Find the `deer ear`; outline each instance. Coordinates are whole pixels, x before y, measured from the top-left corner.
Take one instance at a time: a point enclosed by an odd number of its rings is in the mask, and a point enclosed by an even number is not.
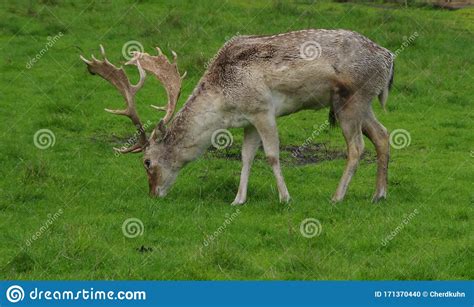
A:
[[[155,130],[153,130],[149,138],[148,143],[150,145],[154,145],[156,142],[157,138]]]
[[[160,133],[163,137],[165,136],[166,132],[166,128],[164,120],[162,118],[158,124],[156,128]]]
[[[150,136],[149,143],[151,145],[158,143],[161,139],[159,131],[158,133],[156,127],[152,132]]]
[[[164,137],[166,133],[166,128],[163,120],[161,120],[157,125],[153,131],[150,137],[150,143],[156,143],[162,140]]]

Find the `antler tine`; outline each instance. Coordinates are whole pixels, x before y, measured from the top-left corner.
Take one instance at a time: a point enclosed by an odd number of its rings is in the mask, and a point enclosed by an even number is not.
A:
[[[168,110],[164,107],[161,107],[153,105],[150,105],[151,107],[157,110],[161,111],[165,111]]]
[[[102,44],[98,45],[100,46],[101,55],[102,55],[104,59],[104,61],[106,57],[104,48]]]
[[[104,59],[100,60],[96,59],[94,55],[91,55],[92,60],[88,60],[81,56],[80,57],[87,65],[88,69],[91,74],[97,74],[112,84],[121,94],[124,98],[126,103],[126,108],[122,110],[103,109],[106,111],[113,114],[126,116],[130,118],[132,122],[138,131],[138,141],[131,147],[123,149],[114,149],[122,153],[134,152],[138,152],[143,150],[147,143],[147,138],[140,119],[137,113],[135,105],[134,97],[136,93],[143,85],[146,75],[146,73],[139,63],[137,63],[140,79],[136,85],[132,85],[122,67],[118,68],[107,60],[103,46],[100,44],[100,52]]]
[[[93,63],[92,62],[88,60],[81,55],[80,54],[80,59],[84,62],[89,65]]]
[[[129,116],[129,114],[128,109],[123,110],[119,110],[113,109],[104,108],[104,112],[105,111],[112,114],[119,115]]]
[[[137,153],[142,151],[143,150],[142,146],[138,143],[135,144],[129,147],[119,148],[113,147],[114,150],[118,152],[123,154],[128,153]]]
[[[137,84],[132,86],[133,94],[136,94],[137,91],[142,88],[143,85],[146,77],[146,73],[145,71],[142,67],[139,61],[137,59],[136,65],[138,69],[140,78]]]
[[[175,64],[177,61],[177,57],[178,57],[175,51],[171,50],[173,56],[173,60]]]

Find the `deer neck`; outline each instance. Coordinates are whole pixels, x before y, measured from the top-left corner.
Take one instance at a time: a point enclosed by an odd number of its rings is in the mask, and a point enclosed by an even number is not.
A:
[[[172,123],[168,128],[166,135],[163,141],[171,156],[175,157],[174,164],[178,167],[182,167],[187,163],[196,159],[211,145],[212,134],[219,129],[226,128],[223,119],[221,108],[223,98],[221,94],[208,92],[201,90],[191,96],[183,107],[176,115]]]

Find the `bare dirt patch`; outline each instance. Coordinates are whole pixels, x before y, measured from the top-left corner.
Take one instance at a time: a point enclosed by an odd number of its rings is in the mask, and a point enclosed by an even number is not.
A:
[[[207,153],[209,156],[221,159],[232,160],[241,160],[241,154],[240,150],[241,146],[236,145],[229,148],[221,149],[215,149],[217,148],[211,146],[208,150]]]
[[[460,0],[456,1],[446,0],[442,0],[440,1],[435,1],[432,3],[433,7],[442,9],[455,10],[461,9],[467,7],[473,6],[474,5],[474,1],[470,0]]]
[[[295,165],[302,165],[318,163],[326,161],[330,161],[340,159],[346,159],[347,157],[346,150],[337,149],[328,147],[325,143],[316,143],[303,146],[285,145],[281,150],[290,153],[289,157],[286,159],[284,159],[284,162]],[[368,163],[374,163],[376,160],[374,153],[364,151],[361,157],[361,161]]]
[[[301,146],[289,145],[283,146],[282,151],[287,151],[290,155],[286,162],[292,164],[303,165],[322,162],[323,161],[329,161],[337,159],[344,159],[346,156],[344,152],[342,151],[328,148],[325,143],[315,143],[303,147]]]
[[[330,148],[324,143],[313,143],[305,146],[289,145],[285,145],[281,147],[281,160],[282,164],[293,165],[301,165],[314,164],[326,161],[341,159],[345,160],[347,156],[345,149]],[[240,146],[232,146],[232,148],[218,150],[213,147],[209,148],[207,155],[208,158],[214,158],[240,161],[241,159]],[[367,163],[374,163],[376,160],[375,154],[370,152],[365,151],[360,159]],[[256,159],[259,159],[258,155]]]

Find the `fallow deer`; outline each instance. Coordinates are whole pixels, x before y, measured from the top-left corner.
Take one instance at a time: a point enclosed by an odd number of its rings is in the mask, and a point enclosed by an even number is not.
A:
[[[376,188],[373,202],[386,197],[389,154],[389,138],[386,128],[376,119],[370,102],[377,96],[384,107],[393,78],[393,66],[394,54],[358,33],[345,30],[319,30],[311,29],[269,36],[238,36],[227,42],[218,52],[181,110],[172,118],[180,93],[182,78],[178,71],[175,52],[173,64],[158,50],[157,57],[138,51],[127,64],[136,65],[141,76],[137,85],[131,85],[123,69],[116,67],[107,60],[102,47],[103,60],[81,58],[87,64],[89,72],[99,75],[114,85],[126,100],[127,106],[125,110],[105,110],[112,113],[130,117],[138,132],[138,142],[129,148],[121,149],[120,153],[144,151],[143,163],[148,176],[150,195],[164,197],[174,182],[180,169],[201,155],[211,145],[211,137],[214,131],[231,127],[244,127],[241,177],[237,195],[232,204],[239,205],[246,202],[248,179],[252,162],[261,143],[275,176],[281,202],[288,202],[290,198],[281,170],[279,158],[279,141],[276,118],[307,109],[317,110],[329,106],[331,123],[339,123],[347,145],[347,164],[332,201],[337,202],[343,199],[364,148],[363,133],[375,144],[377,156]],[[167,112],[148,138],[135,109],[134,95],[144,83],[145,71],[155,75],[166,89],[168,99],[167,108],[155,107]]]

